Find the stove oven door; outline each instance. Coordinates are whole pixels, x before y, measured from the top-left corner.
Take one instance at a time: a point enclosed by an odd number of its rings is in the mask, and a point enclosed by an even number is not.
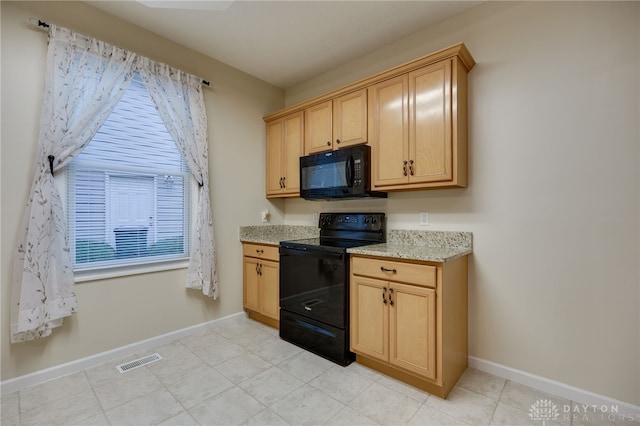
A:
[[[348,258],[344,251],[339,252],[319,246],[311,246],[303,248],[288,248],[280,246],[280,306],[281,310],[287,311],[343,329],[347,327],[348,315]]]

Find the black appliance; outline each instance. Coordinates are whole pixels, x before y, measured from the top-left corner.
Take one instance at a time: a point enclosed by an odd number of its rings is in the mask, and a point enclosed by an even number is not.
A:
[[[353,198],[374,197],[386,198],[387,194],[383,192],[371,191],[370,184],[370,168],[371,148],[367,145],[358,145],[337,150],[309,155],[300,158],[300,194],[302,198],[309,200],[323,200]]]
[[[280,259],[280,337],[285,340],[341,365],[346,366],[355,360],[355,354],[349,351],[349,261],[348,248],[386,242],[386,225],[384,213],[321,213],[319,218],[320,238],[288,241],[281,242],[279,247]]]

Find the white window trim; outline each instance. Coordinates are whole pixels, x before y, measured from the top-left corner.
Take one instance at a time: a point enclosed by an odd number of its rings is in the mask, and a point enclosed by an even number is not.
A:
[[[154,260],[147,262],[143,262],[133,265],[98,268],[95,267],[90,270],[84,271],[74,271],[74,279],[76,283],[87,282],[115,278],[142,274],[188,268],[189,259],[173,259],[171,260]]]

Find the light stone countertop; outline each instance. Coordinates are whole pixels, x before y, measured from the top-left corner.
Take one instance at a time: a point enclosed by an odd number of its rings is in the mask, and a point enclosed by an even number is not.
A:
[[[348,253],[393,258],[437,262],[446,262],[472,253],[472,234],[468,232],[443,231],[401,230],[387,230],[387,243],[351,248],[347,250]],[[240,241],[246,242],[277,245],[282,241],[311,238],[317,238],[319,234],[319,228],[312,226],[282,225],[240,226]]]
[[[450,261],[472,253],[472,249],[464,248],[415,246],[385,243],[383,244],[372,245],[355,248],[347,249],[348,253],[354,254],[401,259],[427,261],[440,263]]]
[[[319,237],[319,228],[312,226],[286,225],[261,225],[257,226],[246,226],[240,227],[239,237],[241,242],[247,242],[256,243],[277,245],[282,241],[287,241],[299,239],[315,238]]]
[[[399,230],[387,230],[387,243],[359,247],[348,249],[348,253],[392,258],[438,262],[446,262],[473,253],[471,232],[439,231]]]

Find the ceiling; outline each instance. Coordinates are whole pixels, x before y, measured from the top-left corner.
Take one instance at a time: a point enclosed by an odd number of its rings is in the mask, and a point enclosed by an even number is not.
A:
[[[323,73],[334,67],[398,40],[427,26],[443,20],[481,3],[481,1],[316,1],[309,0],[285,1],[161,1],[85,1],[92,6],[236,68],[279,87],[286,89]]]

